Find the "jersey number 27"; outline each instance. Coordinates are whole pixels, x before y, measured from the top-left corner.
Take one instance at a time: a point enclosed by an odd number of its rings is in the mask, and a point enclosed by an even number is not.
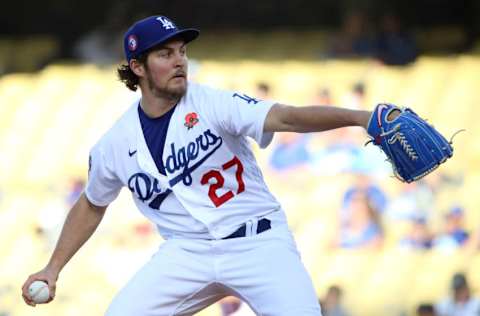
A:
[[[231,190],[219,196],[217,193],[217,190],[223,187],[225,180],[220,171],[216,170],[210,170],[202,176],[201,180],[201,184],[205,185],[210,183],[210,179],[214,178],[216,182],[211,184],[210,185],[208,193],[209,197],[216,207],[218,207],[229,200],[235,196],[235,195]],[[236,166],[235,174],[238,186],[237,189],[236,194],[239,194],[245,190],[245,185],[242,176],[244,168],[240,160],[236,156],[231,160],[222,165],[222,168],[225,172],[229,169]]]

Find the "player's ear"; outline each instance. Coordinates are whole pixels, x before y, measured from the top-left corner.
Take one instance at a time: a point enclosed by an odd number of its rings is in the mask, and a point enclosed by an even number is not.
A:
[[[145,72],[145,68],[143,64],[139,60],[135,59],[131,59],[129,63],[129,66],[133,73],[139,77],[143,77]]]

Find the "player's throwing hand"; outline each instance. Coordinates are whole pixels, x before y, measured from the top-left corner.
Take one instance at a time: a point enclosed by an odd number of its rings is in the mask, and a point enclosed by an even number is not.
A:
[[[59,275],[52,270],[44,267],[44,269],[36,273],[29,276],[25,282],[22,287],[22,296],[26,304],[34,307],[37,303],[30,297],[29,288],[32,283],[37,280],[44,281],[48,284],[49,291],[50,297],[46,302],[40,304],[45,304],[50,302],[54,299],[55,295],[56,285],[56,281]]]

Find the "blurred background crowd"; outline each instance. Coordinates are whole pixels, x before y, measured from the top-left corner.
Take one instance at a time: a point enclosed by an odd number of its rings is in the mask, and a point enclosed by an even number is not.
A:
[[[189,46],[190,79],[210,86],[239,91],[260,98],[298,105],[319,104],[371,110],[376,103],[386,101],[413,108],[449,137],[461,129],[467,130],[453,138],[454,157],[428,177],[411,184],[400,183],[380,150],[370,143],[363,129],[349,128],[314,134],[278,133],[267,150],[254,149],[267,182],[286,211],[305,264],[313,278],[325,316],[433,316],[480,316],[480,189],[480,130],[475,111],[480,95],[480,1],[420,0],[410,4],[404,1],[271,1],[86,1],[79,2],[56,1],[32,2],[23,0],[5,3],[0,15],[0,316],[47,315],[102,315],[114,294],[162,242],[155,230],[137,211],[125,189],[111,207],[98,231],[65,269],[57,285],[57,297],[53,303],[33,309],[23,304],[19,288],[27,276],[45,265],[55,244],[68,209],[80,195],[85,184],[89,149],[139,94],[128,91],[115,77],[115,67],[123,60],[122,37],[126,27],[139,18],[155,14],[169,15],[182,25],[201,28],[201,37]],[[247,305],[230,297],[202,312],[202,316],[253,315]]]

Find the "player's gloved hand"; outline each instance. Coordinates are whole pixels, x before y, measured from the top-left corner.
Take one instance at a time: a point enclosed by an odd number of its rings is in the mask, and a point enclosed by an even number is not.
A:
[[[43,269],[36,273],[30,275],[24,283],[22,287],[22,296],[26,304],[31,306],[35,306],[37,304],[29,297],[29,287],[32,282],[39,280],[44,281],[48,284],[50,297],[45,304],[50,302],[54,299],[55,295],[56,286],[56,282],[58,278],[58,272],[52,269],[47,266]]]
[[[389,161],[392,163],[395,175],[402,181],[409,183],[423,177],[431,172],[453,155],[453,150],[452,143],[448,141],[431,125],[421,118],[409,108],[400,108],[392,104],[381,103],[377,105],[373,112],[367,127],[367,131],[371,138],[371,142],[380,147],[387,156]]]

